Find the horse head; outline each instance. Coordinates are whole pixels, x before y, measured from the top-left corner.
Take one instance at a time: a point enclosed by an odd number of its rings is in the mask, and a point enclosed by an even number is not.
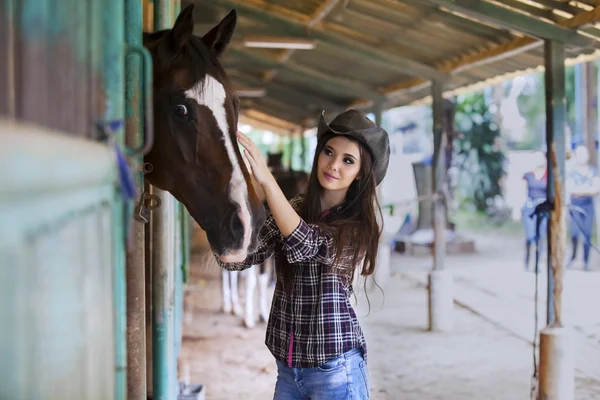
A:
[[[193,35],[193,4],[181,11],[172,29],[144,34],[144,44],[153,56],[155,141],[152,149],[145,157],[144,161],[152,165],[152,171],[146,174],[147,181],[158,188],[169,192],[186,207],[190,214],[205,231],[212,249],[226,262],[242,261],[256,246],[258,232],[264,222],[265,211],[251,183],[250,176],[240,153],[236,138],[238,120],[239,102],[229,80],[218,59],[229,43],[236,25],[237,16],[234,9],[222,21],[202,37]]]

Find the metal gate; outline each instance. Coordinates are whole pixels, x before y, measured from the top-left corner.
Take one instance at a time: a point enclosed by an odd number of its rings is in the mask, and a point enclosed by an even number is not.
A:
[[[0,5],[0,318],[2,325],[0,332],[0,399],[60,398],[65,399],[93,399],[126,398],[124,241],[123,204],[114,148],[106,143],[102,128],[124,117],[123,52],[124,2],[112,0],[5,0]],[[122,144],[122,129],[113,123],[115,144]]]

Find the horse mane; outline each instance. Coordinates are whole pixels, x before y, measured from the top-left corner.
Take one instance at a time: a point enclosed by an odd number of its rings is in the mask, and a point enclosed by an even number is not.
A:
[[[216,61],[216,57],[212,52],[202,41],[202,38],[192,35],[179,53],[175,55],[169,60],[165,60],[169,66],[177,60],[183,59],[183,64],[187,66],[186,71],[189,75],[190,80],[196,83],[203,82],[211,67],[215,69],[221,77],[226,77],[225,72],[221,65]],[[144,44],[152,46],[170,32],[170,30],[163,30],[149,33],[144,32]],[[223,85],[230,89],[230,85],[227,79],[223,80],[219,79]]]

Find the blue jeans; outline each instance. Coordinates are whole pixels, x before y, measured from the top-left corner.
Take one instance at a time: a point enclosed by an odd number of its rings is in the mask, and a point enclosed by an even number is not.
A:
[[[330,360],[317,368],[290,368],[285,363],[277,361],[278,374],[275,389],[274,400],[360,400],[369,399],[370,388],[367,367],[360,349],[353,349],[336,358]]]

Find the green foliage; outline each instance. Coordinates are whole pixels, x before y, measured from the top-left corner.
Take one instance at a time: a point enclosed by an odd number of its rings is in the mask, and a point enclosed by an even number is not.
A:
[[[481,211],[487,210],[491,202],[498,196],[502,196],[500,182],[501,178],[505,175],[505,156],[500,147],[500,131],[493,118],[483,92],[460,96],[457,100],[457,105],[455,117],[455,127],[461,134],[455,141],[455,163],[458,167],[458,185],[459,197],[467,199],[474,205],[476,210]]]

